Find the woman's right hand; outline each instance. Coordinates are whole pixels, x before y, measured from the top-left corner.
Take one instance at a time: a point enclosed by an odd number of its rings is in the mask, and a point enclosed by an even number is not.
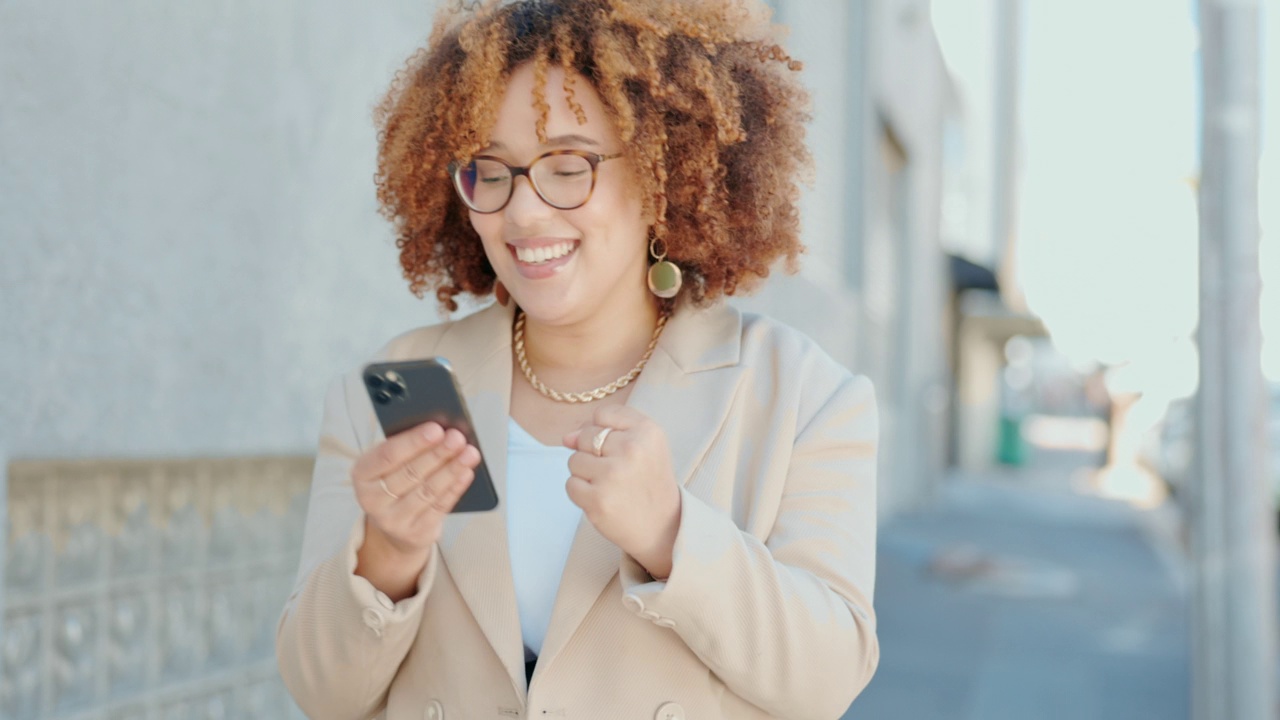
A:
[[[372,447],[358,458],[350,472],[357,500],[365,515],[365,540],[357,554],[356,574],[366,578],[395,602],[414,594],[418,577],[430,556],[431,549],[442,533],[443,521],[469,486],[480,460],[479,449],[467,443],[464,435],[456,429],[445,430],[436,422],[428,422],[392,437]]]

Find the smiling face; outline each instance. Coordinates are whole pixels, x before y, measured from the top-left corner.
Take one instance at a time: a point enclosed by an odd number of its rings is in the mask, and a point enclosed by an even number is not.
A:
[[[558,209],[541,200],[526,177],[515,177],[513,195],[502,210],[487,214],[470,211],[470,222],[480,237],[491,265],[516,302],[533,320],[554,324],[582,322],[601,312],[624,311],[644,300],[646,288],[648,222],[643,217],[643,204],[625,156],[598,163],[594,190],[586,204],[571,210]],[[576,78],[574,98],[584,111],[587,122],[581,125],[560,89],[565,75],[560,68],[549,68],[546,80],[548,109],[546,127],[547,144],[539,141],[535,127],[540,113],[533,100],[535,80],[532,64],[526,63],[513,71],[489,137],[489,145],[480,153],[517,167],[526,166],[549,151],[569,149],[607,156],[625,151],[600,98],[585,78]],[[557,176],[554,155],[540,162],[536,172],[549,179]],[[581,182],[566,173],[562,183]],[[553,196],[550,179],[542,190]],[[483,169],[477,182],[486,182]]]

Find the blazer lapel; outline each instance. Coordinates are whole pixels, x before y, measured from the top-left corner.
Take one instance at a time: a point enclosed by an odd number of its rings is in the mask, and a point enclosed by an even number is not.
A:
[[[681,308],[669,321],[651,359],[637,380],[627,403],[653,420],[667,433],[674,475],[678,483],[687,486],[729,411],[742,372],[739,361],[742,326],[740,312],[724,303],[705,310]],[[622,554],[619,548],[603,537],[585,516],[580,521],[561,581],[535,676],[543,673],[572,637],[603,590],[619,572]]]
[[[513,309],[495,304],[454,325],[440,340],[436,353],[449,359],[455,370],[473,422],[482,453],[499,498],[499,508],[490,512],[452,514],[446,518],[439,543],[442,557],[460,593],[508,673],[518,697],[523,697],[525,684],[523,647],[509,552],[506,507],[508,424],[512,375],[511,332]]]

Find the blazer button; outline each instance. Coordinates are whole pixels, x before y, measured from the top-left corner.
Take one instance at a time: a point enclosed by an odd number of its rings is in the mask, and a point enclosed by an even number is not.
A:
[[[440,701],[432,699],[427,705],[424,716],[425,720],[444,720],[444,711]]]
[[[641,612],[641,617],[647,620],[651,621],[655,621],[661,618],[659,614],[651,610],[645,610]]]
[[[670,629],[674,629],[676,625],[675,621],[669,618],[661,618],[654,621],[654,624],[660,627]]]
[[[365,608],[362,612],[362,618],[365,625],[380,636],[384,623],[384,619],[381,613],[372,608]]]
[[[678,703],[670,702],[664,704],[660,707],[655,715],[655,720],[686,720],[686,716],[684,708]]]
[[[623,599],[623,603],[627,608],[633,612],[639,613],[644,610],[644,606],[639,597],[633,594],[626,594]]]

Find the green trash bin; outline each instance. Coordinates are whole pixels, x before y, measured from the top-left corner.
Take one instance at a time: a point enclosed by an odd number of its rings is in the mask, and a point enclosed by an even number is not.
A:
[[[1026,460],[1026,445],[1022,435],[1022,422],[1021,418],[1006,416],[1001,416],[999,423],[998,452],[998,460],[1001,464],[1013,466],[1022,466]]]

